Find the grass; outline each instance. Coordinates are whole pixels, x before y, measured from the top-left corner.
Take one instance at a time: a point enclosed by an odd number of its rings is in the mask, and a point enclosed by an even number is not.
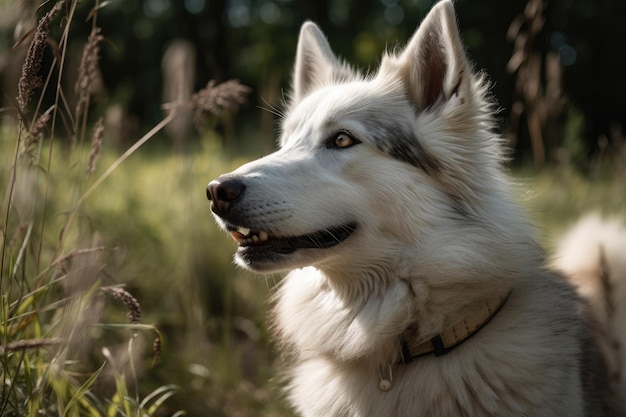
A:
[[[209,130],[184,152],[174,152],[166,145],[149,143],[169,121],[181,103],[167,105],[164,119],[123,152],[109,145],[98,115],[89,115],[89,95],[85,93],[98,59],[97,1],[92,5],[91,34],[83,57],[75,107],[68,105],[61,87],[68,30],[61,31],[54,69],[39,81],[38,49],[48,36],[46,25],[40,25],[22,75],[18,118],[5,117],[0,125],[0,183],[6,184],[0,211],[2,254],[0,274],[0,373],[4,383],[0,393],[0,415],[126,416],[199,415],[242,417],[288,415],[279,394],[274,355],[265,327],[266,301],[278,276],[252,277],[231,265],[234,243],[213,224],[204,191],[207,181],[243,163],[223,149],[221,138]],[[584,212],[592,209],[624,215],[624,172],[622,164],[592,181],[568,167],[540,172],[520,171],[513,173],[522,184],[519,200],[530,209],[546,247],[554,244],[546,236],[557,234]],[[238,84],[209,85],[192,97],[188,107],[200,118],[241,102],[246,90]],[[58,23],[62,15],[67,29],[77,3],[71,0],[39,22]],[[57,94],[53,107],[41,109],[39,85]],[[61,118],[72,128],[63,140],[57,135]]]
[[[64,249],[58,252],[59,238],[79,192],[72,162],[74,157],[65,144],[43,144],[41,155],[52,155],[49,170],[41,174],[38,161],[20,173],[28,183],[17,181],[15,204],[5,238],[7,266],[3,272],[2,347],[21,341],[32,341],[3,351],[0,358],[5,379],[13,380],[17,391],[3,391],[4,415],[31,415],[42,409],[61,413],[62,405],[69,403],[83,414],[110,415],[108,410],[120,397],[133,397],[132,406],[117,405],[119,415],[137,415],[141,402],[155,392],[174,396],[159,408],[169,414],[183,407],[192,415],[203,415],[209,410],[226,415],[270,415],[262,402],[272,403],[268,386],[273,358],[263,326],[265,303],[272,282],[248,276],[231,266],[233,244],[213,223],[203,188],[210,179],[233,168],[238,162],[224,163],[218,137],[207,135],[191,156],[151,150],[136,153],[121,164],[82,203],[72,230],[65,231]],[[142,322],[131,324],[126,316],[128,306],[121,300],[107,295],[102,289],[121,285],[139,302]],[[119,156],[115,149],[103,148],[93,178],[100,178]],[[11,167],[10,130],[2,133],[2,167]],[[160,336],[160,356],[154,365],[153,340]],[[63,363],[53,375],[49,369],[63,357]],[[69,345],[80,344],[80,350],[60,348],[75,338]],[[11,173],[5,168],[0,177],[5,184]],[[48,186],[48,198],[38,195]],[[84,402],[69,402],[75,395]],[[129,357],[135,362],[130,368]]]
[[[548,251],[552,250],[558,241],[559,237],[580,218],[590,213],[597,213],[604,217],[616,218],[626,221],[626,194],[623,189],[626,182],[625,164],[614,167],[610,167],[610,171],[595,175],[584,175],[579,171],[571,167],[553,167],[537,172],[527,169],[517,170],[513,174],[519,190],[519,202],[528,209],[531,220],[536,227],[538,240]]]
[[[243,409],[268,409],[257,404],[271,401],[264,388],[271,372],[272,358],[260,326],[263,298],[250,302],[267,285],[262,281],[247,281],[244,286],[229,266],[230,250],[211,222],[203,190],[208,179],[226,170],[216,137],[207,134],[195,152],[219,155],[209,161],[165,154],[139,159],[136,154],[182,110],[193,112],[197,121],[240,105],[249,89],[234,81],[218,84],[212,82],[185,102],[167,103],[164,118],[123,153],[106,148],[104,126],[90,111],[90,83],[94,80],[102,38],[97,22],[97,11],[107,4],[95,1],[87,23],[91,27],[74,87],[75,101],[64,75],[71,26],[82,24],[73,20],[78,1],[44,3],[48,11],[42,12],[36,29],[17,44],[28,48],[19,84],[16,117],[2,119],[0,181],[7,185],[2,201],[0,288],[0,371],[4,383],[0,395],[0,415],[137,416],[200,414],[241,414]],[[60,27],[51,68],[42,68],[43,53],[57,23]],[[49,109],[42,108],[43,96],[55,97]],[[66,134],[58,136],[62,125]]]
[[[72,366],[82,366],[81,378],[66,381],[77,388],[62,388],[74,393],[92,375],[98,374],[98,389],[83,394],[100,395],[113,387],[116,393],[123,387],[119,381],[103,374],[119,372],[112,364],[123,361],[114,354],[102,355],[103,348],[125,357],[129,348],[137,355],[137,397],[141,398],[163,387],[177,386],[176,395],[160,408],[169,412],[184,407],[191,415],[204,414],[209,410],[218,415],[272,415],[271,410],[281,408],[271,391],[274,359],[264,327],[266,299],[274,283],[273,277],[257,278],[237,270],[231,263],[234,247],[229,237],[217,229],[211,217],[204,190],[206,183],[220,173],[233,169],[241,160],[225,162],[218,137],[207,135],[190,156],[146,148],[123,163],[85,200],[77,217],[77,230],[67,234],[74,257],[97,256],[102,273],[72,304],[63,283],[71,279],[71,274],[50,277],[37,291],[48,296],[41,303],[21,294],[5,294],[7,299],[23,300],[7,313],[11,325],[28,311],[29,317],[37,317],[37,327],[48,327],[45,337],[59,339],[56,330],[66,327],[82,332],[80,342],[88,352],[72,355]],[[31,233],[43,241],[42,259],[55,250],[59,233],[65,224],[67,210],[72,204],[76,179],[64,170],[69,166],[67,145],[55,144],[52,150],[52,170],[41,176],[39,189],[49,182],[50,196],[45,203],[48,215],[43,233]],[[28,367],[11,362],[18,353],[41,360],[46,368],[58,355],[55,345],[37,349],[15,350],[2,366],[37,381],[41,376]],[[103,287],[122,284],[141,304],[141,322],[155,325],[127,324],[125,303],[100,293]],[[115,151],[104,147],[94,177],[102,175],[118,156]],[[38,285],[27,270],[14,281],[15,286],[34,288]],[[162,345],[159,359],[153,367],[152,339],[158,327]],[[4,334],[6,342],[43,337],[29,332],[9,333]],[[97,239],[97,245],[85,248],[82,235]],[[76,279],[84,280],[89,265],[82,265]],[[73,320],[66,325],[63,318],[94,316],[87,321]],[[24,241],[8,247],[11,259]],[[20,223],[16,221],[10,231],[17,233]],[[42,216],[42,207],[37,207],[35,218]],[[106,302],[106,308],[94,307],[96,303]],[[34,325],[30,322],[19,327],[28,329]],[[104,404],[113,403],[113,397],[105,398]],[[5,181],[8,174],[5,170],[0,177]],[[65,396],[56,399],[62,402],[70,400]],[[41,259],[42,264],[57,262]],[[108,364],[98,373],[103,361]],[[37,248],[39,242],[26,244]],[[34,388],[26,397],[36,394]],[[90,357],[88,363],[79,358]],[[31,412],[20,409],[17,414]]]
[[[182,387],[162,393],[175,396],[159,407],[166,415],[183,407],[192,415],[203,414],[210,410],[218,415],[271,415],[275,395],[270,395],[273,355],[263,326],[265,303],[273,278],[258,279],[236,270],[231,263],[234,246],[228,237],[214,226],[204,192],[207,181],[239,164],[240,160],[225,162],[218,137],[207,135],[190,156],[147,148],[131,156],[114,170],[82,203],[73,230],[65,232],[65,249],[57,256],[58,239],[77,197],[77,181],[68,145],[43,143],[40,155],[52,155],[48,172],[40,173],[36,162],[22,174],[34,183],[19,183],[15,191],[33,194],[34,201],[15,203],[6,233],[8,268],[3,275],[3,314],[2,345],[28,340],[48,340],[40,345],[3,353],[2,367],[24,394],[7,401],[4,415],[35,414],[26,404],[57,412],[61,406],[46,404],[50,397],[41,398],[39,403],[28,402],[40,391],[34,381],[51,379],[50,367],[60,356],[59,342],[78,337],[74,343],[82,345],[79,352],[70,351],[60,372],[43,389],[61,405],[79,393],[87,402],[112,390],[116,394],[103,397],[89,407],[73,402],[81,414],[106,415],[116,398],[136,389],[130,413],[119,405],[119,415],[135,415],[142,398],[167,387]],[[107,296],[101,288],[122,285],[141,305],[141,324],[129,324],[125,314],[128,309],[122,301]],[[118,157],[116,151],[103,147],[93,178],[100,178]],[[10,131],[3,132],[0,153],[5,158],[10,155]],[[158,334],[162,341],[160,357],[154,366],[151,344]],[[123,371],[132,349],[136,376]],[[0,180],[7,182],[11,163],[4,159]],[[21,214],[31,212],[31,221],[24,222]],[[39,195],[47,186],[49,190],[47,199]],[[11,398],[12,392],[4,392],[2,398]],[[23,247],[23,262],[18,262]],[[45,224],[39,228],[45,214]]]

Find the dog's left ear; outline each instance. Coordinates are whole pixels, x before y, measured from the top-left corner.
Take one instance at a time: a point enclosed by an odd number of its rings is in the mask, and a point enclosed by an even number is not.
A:
[[[453,5],[450,0],[444,0],[435,5],[426,17],[398,59],[403,77],[407,85],[411,101],[418,112],[431,108],[441,102],[447,100],[455,94],[463,93],[471,89],[471,72],[460,37]]]
[[[322,86],[355,78],[355,74],[351,68],[342,62],[336,57],[331,48],[323,33],[315,23],[309,21],[304,23],[301,29],[298,42],[296,60],[293,79],[292,104],[300,101],[309,94]]]

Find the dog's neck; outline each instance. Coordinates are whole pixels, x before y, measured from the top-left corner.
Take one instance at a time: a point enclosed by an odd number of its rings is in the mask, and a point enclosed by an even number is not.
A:
[[[417,327],[413,326],[409,327],[400,337],[401,351],[400,363],[408,363],[421,356],[432,354],[436,356],[441,356],[447,354],[477,333],[497,314],[504,305],[510,296],[510,292],[500,296],[487,298],[469,306],[455,319],[448,321],[454,324],[443,329],[443,331],[426,341],[420,340]]]
[[[462,344],[476,334],[490,322],[502,308],[509,298],[511,291],[504,295],[484,299],[479,302],[469,306],[461,312],[457,319],[447,320],[453,324],[445,328],[441,332],[430,339],[425,341],[419,337],[419,330],[417,325],[410,326],[400,337],[401,354],[397,364],[406,364],[420,357],[427,355],[443,356]],[[379,387],[383,392],[391,389],[393,384],[392,367],[387,369],[388,375],[379,374]]]

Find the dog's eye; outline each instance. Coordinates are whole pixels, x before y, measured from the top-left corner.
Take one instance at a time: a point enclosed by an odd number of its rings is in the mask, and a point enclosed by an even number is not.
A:
[[[348,148],[361,142],[354,138],[346,132],[339,132],[332,140],[329,144],[328,148]]]

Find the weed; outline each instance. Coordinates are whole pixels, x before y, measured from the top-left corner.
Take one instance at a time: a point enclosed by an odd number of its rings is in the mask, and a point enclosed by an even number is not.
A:
[[[152,347],[154,366],[162,355],[164,336],[154,325],[141,323],[142,312],[139,301],[127,289],[115,283],[117,274],[107,265],[117,251],[101,240],[85,221],[85,203],[124,162],[172,120],[180,106],[214,113],[240,105],[248,92],[247,87],[233,81],[223,85],[209,84],[192,102],[170,104],[163,119],[91,182],[91,176],[98,172],[96,163],[101,155],[105,128],[101,117],[94,125],[90,145],[86,144],[92,87],[98,68],[102,29],[96,25],[98,11],[108,3],[95,0],[89,17],[91,31],[84,48],[74,88],[76,102],[72,111],[63,87],[68,84],[64,78],[71,25],[78,25],[74,18],[78,0],[59,0],[39,19],[27,52],[18,86],[16,138],[9,171],[0,173],[7,185],[2,208],[0,275],[0,376],[4,383],[0,391],[0,415],[125,416],[149,416],[162,413],[167,401],[180,390],[173,384],[162,384],[146,394],[139,378],[146,372],[142,364],[147,352],[143,339],[146,332],[156,334]],[[128,322],[117,322],[108,298],[119,300],[127,310]],[[66,127],[72,146],[54,144],[59,119]],[[54,44],[54,60],[48,68],[43,67],[44,51]],[[64,196],[52,195],[60,180],[68,181],[69,185]],[[41,113],[42,98],[47,94],[54,95],[54,103]],[[61,26],[60,39],[51,39],[49,28],[56,23]],[[70,153],[60,157],[55,154],[60,151]],[[38,92],[40,100],[32,101]]]

